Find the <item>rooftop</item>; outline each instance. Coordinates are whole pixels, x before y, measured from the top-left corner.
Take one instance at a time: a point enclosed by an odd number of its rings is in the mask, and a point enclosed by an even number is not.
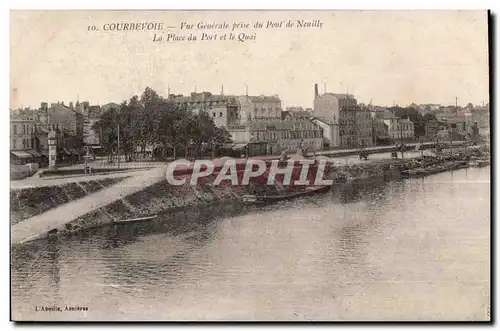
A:
[[[213,94],[209,92],[202,92],[198,93],[191,93],[191,95],[186,96],[182,95],[178,95],[170,94],[168,100],[181,103],[202,102],[215,102],[232,101],[235,97],[230,95],[226,95],[218,94],[220,95]]]
[[[118,109],[120,108],[120,104],[118,104],[114,102],[110,102],[101,106],[101,109],[103,112],[108,110],[112,108]]]
[[[376,118],[381,119],[395,119],[396,117],[392,112],[388,111],[377,111],[375,114]]]
[[[322,96],[333,96],[337,98],[338,99],[355,99],[354,95],[350,94],[334,93],[325,93],[321,95],[320,94],[320,98]]]
[[[251,130],[265,130],[269,127],[273,127],[273,129],[282,130],[295,130],[296,126],[304,123],[310,124],[311,121],[304,119],[283,120],[275,119],[269,120],[262,120],[250,122],[248,124]]]
[[[413,124],[413,122],[408,119],[403,119],[405,118],[401,119],[400,118],[399,123],[404,124]]]
[[[270,96],[259,95],[261,96],[249,96],[252,102],[281,102],[280,98],[276,95]]]

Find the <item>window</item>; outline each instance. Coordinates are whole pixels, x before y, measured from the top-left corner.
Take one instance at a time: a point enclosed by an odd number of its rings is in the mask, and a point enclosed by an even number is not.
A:
[[[221,111],[219,114],[219,117],[222,117],[223,116]]]
[[[213,111],[212,116],[215,117],[216,115],[215,111],[214,113]]]
[[[14,124],[13,129],[13,133],[16,134],[17,134],[17,126],[18,125]]]

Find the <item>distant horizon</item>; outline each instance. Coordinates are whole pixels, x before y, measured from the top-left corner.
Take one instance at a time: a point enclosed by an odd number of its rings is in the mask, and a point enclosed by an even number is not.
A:
[[[10,110],[27,109],[32,109],[34,110],[39,109],[42,102],[46,102],[49,106],[54,103],[64,103],[65,106],[69,106],[71,101],[75,105],[77,101],[81,102],[89,102],[90,106],[102,106],[111,103],[121,104],[125,101],[129,101],[135,95],[131,95],[129,98],[120,101],[112,100],[102,102],[94,101],[84,98],[73,100],[69,99],[61,99],[53,101],[51,100],[42,100],[36,105],[20,105],[20,107],[14,108],[10,108]],[[416,101],[406,104],[397,104],[391,105],[377,104],[372,102],[371,106],[385,107],[389,108],[394,107],[408,107],[412,104],[421,105],[438,105],[446,107],[450,106],[454,107],[455,103],[421,102],[414,102]],[[289,107],[301,107],[305,109],[309,108],[314,109],[314,105],[308,106],[293,104],[284,104],[283,100],[279,94],[276,95],[281,99],[282,107],[282,111]],[[474,106],[485,106],[489,103],[489,99],[480,103],[467,102],[465,103],[458,103],[458,107],[465,107],[470,103]],[[198,93],[208,92],[214,95],[220,95],[222,94],[209,91],[203,90],[198,92],[178,93],[172,92],[169,94],[189,96],[193,93]],[[163,94],[153,88],[151,88],[155,91],[162,97],[166,99],[168,98],[168,92]],[[240,94],[224,93],[225,96],[244,96],[247,94]],[[271,96],[276,94],[249,94],[249,96]],[[371,105],[369,102],[361,102],[354,93],[353,94],[359,104]],[[342,94],[342,92],[327,92],[325,93],[331,93]],[[135,94],[140,98],[141,94]],[[321,95],[324,93],[318,93]]]

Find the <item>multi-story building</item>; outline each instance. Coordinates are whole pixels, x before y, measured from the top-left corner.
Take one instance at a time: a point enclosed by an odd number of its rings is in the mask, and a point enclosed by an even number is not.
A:
[[[388,131],[389,131],[388,125],[385,123],[383,119],[376,116],[377,112],[373,111],[371,112],[372,122],[372,128],[373,140],[374,144],[383,144],[388,143],[390,139]]]
[[[34,120],[32,110],[26,113],[22,111],[17,111],[11,112],[10,121],[10,156],[11,164],[24,164],[38,162],[40,161],[41,154],[36,152],[36,125]]]
[[[338,137],[331,140],[339,143],[332,147],[355,148],[362,146],[371,146],[373,142],[372,124],[371,115],[369,111],[358,106],[356,98],[352,95],[348,94],[326,93],[319,95],[318,90],[318,85],[316,83],[313,90],[315,94],[313,116],[316,118],[332,125],[338,125]]]
[[[356,113],[356,124],[357,142],[360,147],[368,147],[373,146],[373,126],[371,112],[367,109],[359,109]]]
[[[310,151],[315,151],[323,149],[323,134],[322,129],[318,124],[306,119],[291,119],[283,120],[279,119],[263,119],[252,121],[247,121],[245,124],[232,126],[228,128],[234,142],[240,148],[250,143],[253,144],[265,145],[265,154],[274,155],[281,153],[283,151],[295,152],[299,149],[306,149]]]
[[[340,110],[339,125],[340,147],[347,148],[358,148],[358,134],[356,122],[357,120],[357,109],[354,107],[345,107]]]
[[[349,94],[345,94],[325,93],[321,95],[318,94],[318,86],[319,85],[315,84],[315,89],[314,108],[313,113],[314,117],[331,121],[337,124],[341,115],[340,112],[343,109],[354,109],[357,105],[357,101],[354,96]]]
[[[282,119],[312,119],[313,117],[312,112],[304,110],[298,110],[294,111],[283,111],[282,114]]]
[[[216,126],[221,127],[227,127],[231,125],[235,125],[240,123],[237,98],[233,96],[215,95],[209,92],[203,92],[199,93],[191,93],[191,96],[176,95],[170,94],[168,100],[188,110],[190,110],[196,113],[203,111],[207,112],[212,118]]]
[[[471,122],[479,124],[478,125],[479,129],[489,129],[490,127],[490,113],[489,108],[476,108],[478,109],[474,109],[471,111],[472,119],[471,117]]]
[[[414,128],[413,124],[410,120],[406,119],[402,119],[395,116],[392,112],[388,111],[376,112],[376,117],[380,120],[382,120],[387,127],[388,136],[392,140],[402,140],[400,139],[408,140],[414,138]]]
[[[399,119],[398,122],[399,135],[400,136],[396,135],[395,139],[410,140],[414,139],[415,137],[414,130],[414,126],[413,122],[408,119]]]
[[[72,103],[68,106],[63,103],[52,103],[49,108],[44,101],[41,105],[40,112],[42,113],[41,118],[43,118],[42,124],[47,124],[54,129],[58,126],[62,131],[71,136],[83,138],[83,113],[84,105],[77,102],[76,107],[73,107]]]
[[[10,118],[10,150],[28,150],[36,148],[35,138],[36,130],[35,122],[33,119],[23,118]]]
[[[339,125],[322,119],[314,118],[311,121],[321,127],[323,136],[323,148],[328,149],[333,148],[340,145],[339,140],[338,142],[339,136]]]
[[[441,122],[432,120],[432,121],[427,122],[425,125],[425,135],[427,140],[434,141],[442,141],[449,140],[452,135],[452,130],[451,126],[446,123]]]
[[[282,115],[281,100],[277,95],[271,96],[252,96],[244,95],[237,98],[239,105],[239,113],[240,123],[243,124],[249,121],[263,120],[276,119],[280,119]]]
[[[100,143],[101,133],[93,129],[94,124],[98,122],[100,118],[101,114],[101,107],[97,105],[88,107],[88,111],[84,111],[83,130],[83,141],[86,146],[90,146],[99,147]]]
[[[114,102],[110,102],[105,104],[101,106],[100,105],[101,111],[101,113],[103,113],[111,109],[119,110],[121,106],[121,105]]]
[[[78,103],[75,105],[71,102],[66,106],[63,102],[53,103],[49,106],[46,102],[42,102],[37,115],[39,122],[37,126],[37,147],[40,152],[44,154],[48,153],[48,133],[55,130],[57,137],[58,153],[61,153],[60,160],[69,159],[75,159],[79,157],[83,143],[84,116],[84,112],[88,111],[88,102]]]

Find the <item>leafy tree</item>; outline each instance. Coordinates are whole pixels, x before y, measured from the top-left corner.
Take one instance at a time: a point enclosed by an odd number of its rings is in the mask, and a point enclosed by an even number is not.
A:
[[[118,150],[118,126],[120,131],[120,153],[124,153],[127,160],[131,160],[138,146],[144,151],[147,145],[161,146],[163,151],[163,157],[167,156],[166,151],[173,149],[173,157],[177,158],[177,149],[184,148],[186,158],[190,149],[197,153],[201,151],[203,147],[208,148],[214,151],[224,143],[232,140],[228,130],[216,126],[211,118],[205,111],[195,114],[191,111],[177,105],[164,98],[151,88],[147,87],[140,97],[134,96],[127,102],[123,102],[118,109],[111,108],[103,114],[98,122],[94,124],[94,130],[102,130],[103,139],[102,144],[110,156]]]

